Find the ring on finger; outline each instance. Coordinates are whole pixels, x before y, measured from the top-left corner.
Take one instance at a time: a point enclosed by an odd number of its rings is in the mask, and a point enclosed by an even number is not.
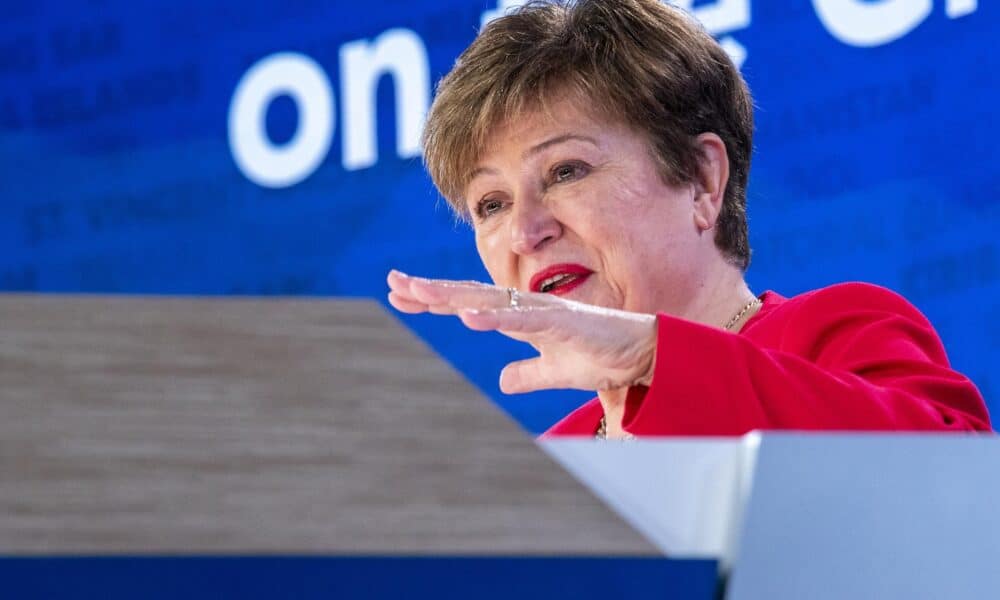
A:
[[[508,294],[509,299],[508,304],[509,308],[516,309],[521,308],[521,299],[520,292],[515,288],[511,287],[506,290]]]

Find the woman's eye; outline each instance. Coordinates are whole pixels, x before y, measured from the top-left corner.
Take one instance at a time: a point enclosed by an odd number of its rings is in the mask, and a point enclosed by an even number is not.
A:
[[[477,214],[481,219],[486,218],[498,212],[503,208],[503,204],[502,200],[495,198],[485,198],[478,203],[477,210]]]
[[[552,169],[552,181],[555,183],[560,183],[575,180],[585,173],[585,166],[574,163],[567,163],[558,165]]]

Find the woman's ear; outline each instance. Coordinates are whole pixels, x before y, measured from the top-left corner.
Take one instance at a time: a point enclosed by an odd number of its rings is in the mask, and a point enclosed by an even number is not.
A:
[[[697,136],[696,140],[700,153],[699,169],[695,180],[694,217],[696,226],[702,230],[709,230],[714,227],[722,208],[729,172],[728,156],[725,144],[721,138],[715,133],[704,133]]]

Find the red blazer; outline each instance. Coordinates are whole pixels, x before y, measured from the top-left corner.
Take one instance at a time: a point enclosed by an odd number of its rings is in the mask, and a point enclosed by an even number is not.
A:
[[[895,430],[990,431],[991,425],[983,398],[971,380],[951,369],[943,345],[927,319],[901,296],[878,286],[848,282],[786,299],[772,292],[764,293],[762,309],[736,334],[662,314],[658,315],[657,351],[652,385],[629,388],[623,420],[624,430],[638,436],[695,435],[741,435],[753,430]],[[594,435],[604,411],[595,397],[548,430],[544,436]]]

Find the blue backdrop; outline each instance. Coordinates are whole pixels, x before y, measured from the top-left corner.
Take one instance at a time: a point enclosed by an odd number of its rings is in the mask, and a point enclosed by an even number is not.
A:
[[[221,4],[180,0],[155,4],[107,0],[96,2],[39,2],[8,5],[0,29],[0,290],[156,294],[365,296],[384,301],[386,272],[391,268],[432,276],[485,279],[466,226],[456,223],[423,171],[414,143],[432,86],[449,68],[485,18],[505,5],[481,0],[387,1],[371,4],[307,0],[261,1]],[[1000,415],[994,362],[1000,337],[1000,250],[996,236],[999,182],[995,103],[1000,91],[994,35],[1000,22],[998,3],[972,0],[818,0],[794,2],[684,1],[739,62],[757,100],[757,137],[749,200],[754,260],[748,275],[752,288],[789,295],[842,280],[866,280],[897,289],[924,311],[936,325],[957,368],[971,376]],[[450,318],[400,316],[409,326],[530,430],[539,431],[590,394],[559,392],[506,397],[496,388],[499,369],[508,361],[530,355],[530,349],[496,335],[469,333]]]

